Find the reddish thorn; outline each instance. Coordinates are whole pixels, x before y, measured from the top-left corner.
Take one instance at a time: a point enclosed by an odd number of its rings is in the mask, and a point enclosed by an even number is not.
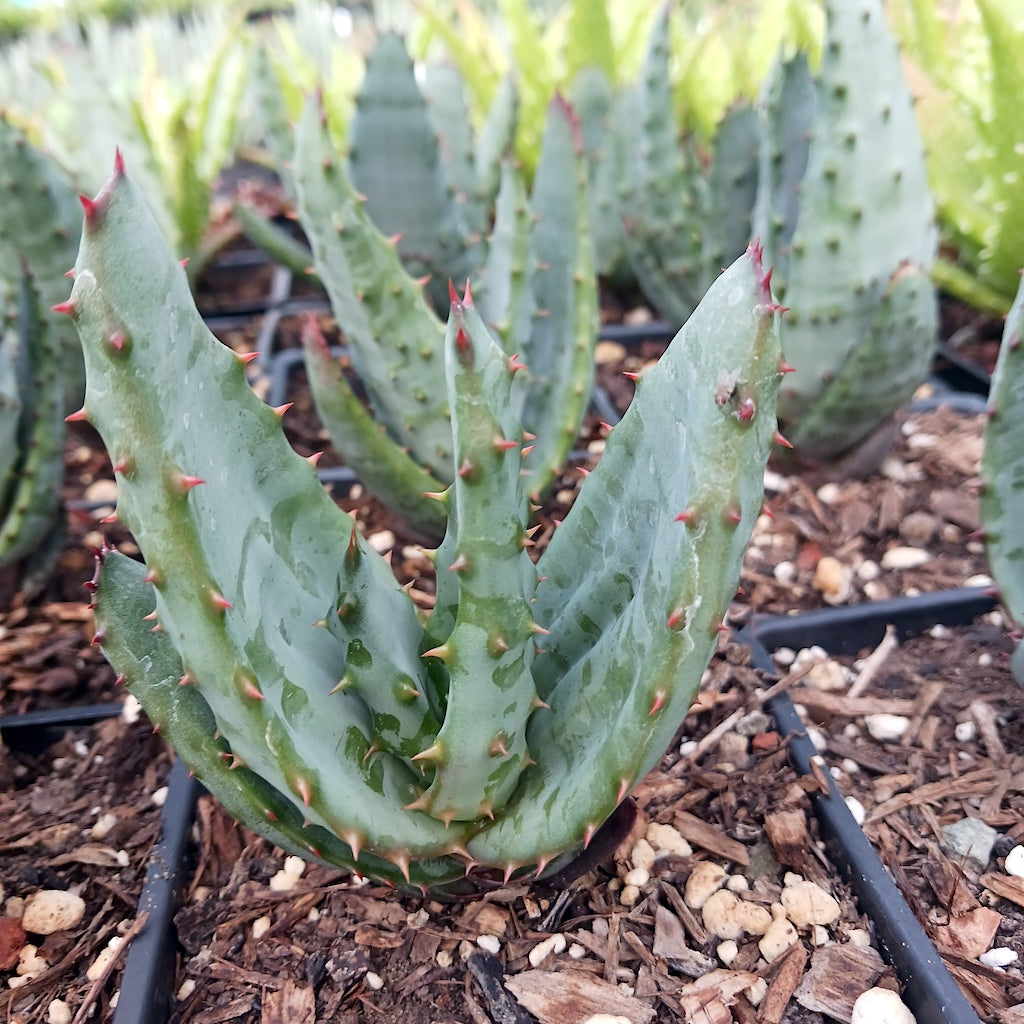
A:
[[[526,365],[519,360],[519,352],[509,357],[508,364],[511,373],[515,374],[516,372],[527,369]]]
[[[583,466],[578,466],[577,470],[580,475],[580,477],[584,479],[590,475],[591,471],[587,468]]]
[[[772,275],[774,271],[774,267],[770,267],[765,273],[763,279],[763,286],[766,290],[770,291]]]
[[[729,506],[725,511],[723,515],[726,522],[734,524],[740,524],[742,517],[740,511],[736,506]]]
[[[236,353],[236,356],[245,366],[259,358],[259,352],[253,351],[254,352],[242,353]]]
[[[628,371],[622,371],[622,375],[634,382],[638,381],[641,374]]]
[[[449,567],[449,571],[458,573],[465,570],[470,565],[464,554],[460,554],[456,559]]]
[[[462,302],[466,306],[473,307],[473,296],[472,296],[470,280],[467,278]]]
[[[273,408],[272,411],[281,419],[287,411],[291,409],[294,403],[289,402]]]
[[[119,518],[116,511],[100,519],[99,522],[103,524],[110,524],[114,523],[119,522]]]
[[[460,326],[457,331],[455,340],[456,342],[456,347],[461,351],[466,351],[470,348],[470,344],[468,336],[463,327]]]
[[[115,686],[122,686],[126,685],[127,681],[127,677],[123,674],[118,674],[115,679]]]
[[[306,456],[306,460],[311,466],[315,468],[322,457],[324,453],[322,452],[316,452],[307,457]]]
[[[296,781],[296,789],[305,806],[310,806],[312,795],[312,790],[309,782],[306,778],[299,776]]]
[[[429,283],[432,278],[431,274],[425,274],[418,278],[413,279],[413,284],[422,289]],[[310,274],[314,273],[313,268],[310,268]]]
[[[131,464],[130,460],[126,457],[121,457],[113,466],[113,472],[120,474],[124,474],[125,472],[130,470]]]
[[[655,695],[650,709],[648,713],[649,717],[654,715],[661,710],[665,703],[665,692],[658,690]]]
[[[592,823],[588,823],[584,831],[583,838],[583,849],[586,850],[593,838],[598,828]]]
[[[622,801],[629,792],[630,784],[628,779],[621,779],[616,799],[616,805],[622,802]]]
[[[70,297],[69,299],[55,305],[51,307],[51,310],[57,313],[74,317],[76,313],[76,308],[73,301]]]
[[[391,245],[396,247],[401,241],[404,235],[404,232],[396,232],[385,239]]]
[[[71,423],[72,422],[88,422],[88,415],[84,406],[77,411],[72,413],[65,417],[65,422]]]
[[[210,588],[208,592],[209,599],[214,608],[221,610],[226,610],[230,609],[234,606],[216,589]]]
[[[789,364],[784,359],[780,359],[778,366],[778,372],[784,375],[790,373],[795,372],[795,368]]]
[[[114,165],[113,168],[115,176],[122,176],[126,173],[123,155],[119,147],[115,149]]]
[[[458,471],[458,476],[464,479],[470,477],[474,469],[473,465],[469,459],[465,459]]]
[[[277,815],[270,809],[266,808],[264,812],[267,819],[272,822],[276,822],[278,819]]]
[[[92,645],[97,646],[105,643],[106,637],[102,631],[98,631],[93,636],[89,643]]]
[[[776,431],[773,436],[773,440],[778,444],[789,449],[793,448],[792,443],[787,440],[779,431]]]
[[[203,478],[184,474],[179,477],[178,482],[183,492],[186,492],[206,482]]]
[[[677,608],[671,613],[666,622],[669,629],[674,629],[681,625],[685,619],[685,610],[681,608]]]
[[[774,313],[778,313],[781,315],[789,311],[791,307],[789,307],[776,303],[768,304],[766,308],[768,312]]]
[[[449,295],[450,301],[453,306],[456,306],[460,304],[460,299],[454,284],[450,278],[449,281]]]
[[[527,456],[538,447],[536,445],[525,446],[521,451],[521,456],[525,458]]]
[[[599,426],[607,432],[612,432],[614,425],[605,421],[600,421]]]
[[[731,633],[731,627],[727,625],[724,621],[721,621],[715,624],[713,628],[715,632],[720,633],[726,634]]]
[[[738,420],[743,423],[750,422],[754,417],[756,410],[756,404],[752,398],[749,397],[742,399],[735,411],[735,415]]]
[[[519,442],[499,437],[494,437],[493,444],[496,449],[500,451],[507,451],[515,448],[519,446]]]
[[[75,270],[73,266],[72,268],[65,272],[63,276],[66,278],[74,278],[75,274]]]
[[[695,510],[691,508],[688,508],[674,517],[674,522],[682,522],[688,525],[693,524],[696,520],[697,515]]]
[[[190,260],[190,257],[186,257],[178,261],[182,268],[186,268]]]
[[[100,205],[94,200],[80,193],[79,200],[84,212],[85,218],[87,223],[94,223],[100,212]]]
[[[768,519],[774,521],[775,519],[774,513],[770,509],[767,504],[762,504],[761,514],[765,515]]]

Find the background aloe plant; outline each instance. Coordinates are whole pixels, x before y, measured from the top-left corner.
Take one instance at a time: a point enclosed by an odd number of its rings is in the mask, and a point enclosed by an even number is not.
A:
[[[443,358],[457,474],[442,496],[449,527],[438,559],[437,608],[425,625],[385,564],[322,489],[311,466],[291,449],[281,432],[280,413],[263,405],[245,384],[244,361],[214,340],[198,317],[183,273],[118,159],[112,178],[87,209],[71,295],[65,306],[83,338],[88,382],[84,411],[110,450],[119,485],[118,515],[135,536],[147,564],[105,551],[94,580],[98,642],[158,725],[207,785],[245,822],[286,849],[401,883],[439,885],[480,864],[506,872],[546,865],[580,848],[659,756],[688,709],[736,586],[744,548],[762,503],[762,474],[775,431],[774,404],[780,369],[774,302],[756,248],[721,277],[660,363],[640,380],[637,395],[567,517],[535,564],[528,556],[528,501],[519,472],[525,437],[511,398],[518,369],[492,337],[468,295],[452,294]]]
[[[1024,343],[1024,284],[1022,280],[1006,321],[997,364],[993,373],[981,468],[982,486],[979,496],[979,508],[989,562],[1003,602],[1018,630],[1024,625]],[[1024,644],[1018,642],[1011,658],[1011,668],[1018,683],[1024,686]]]
[[[831,459],[860,442],[908,400],[927,374],[937,330],[936,299],[930,277],[938,240],[922,149],[896,45],[887,27],[880,0],[830,0],[826,4],[827,30],[820,69],[813,77],[804,54],[780,62],[761,103],[763,128],[754,227],[772,258],[779,296],[790,309],[783,322],[783,344],[795,371],[780,392],[780,418],[793,445],[812,459]]]

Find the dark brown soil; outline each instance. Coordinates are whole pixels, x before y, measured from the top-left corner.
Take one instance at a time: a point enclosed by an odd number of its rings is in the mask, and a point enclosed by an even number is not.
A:
[[[731,643],[717,658],[672,750],[635,792],[640,824],[616,855],[562,891],[517,882],[459,902],[404,895],[311,864],[289,892],[269,885],[284,863],[281,853],[230,822],[209,797],[200,802],[197,873],[177,922],[182,951],[175,1020],[183,1024],[300,1020],[390,1022],[583,1021],[557,1006],[551,992],[585,982],[627,1019],[791,1022],[848,1020],[848,1007],[837,1003],[829,1017],[811,1008],[827,949],[854,950],[869,926],[819,848],[806,785],[788,765],[784,740],[759,716],[764,683],[750,667],[743,647]],[[1024,1001],[1022,896],[1000,859],[1024,837],[1024,699],[1008,675],[1006,626],[987,617],[968,628],[913,640],[888,654],[870,685],[853,700],[848,687],[818,692],[797,672],[788,682],[818,733],[840,790],[864,806],[866,833],[987,1024]],[[838,484],[781,466],[768,477],[768,511],[756,531],[731,619],[739,626],[755,611],[785,612],[961,586],[987,572],[974,498],[982,419],[941,411],[903,416],[890,460],[866,480]],[[45,1020],[50,1000],[60,997],[76,1012],[92,987],[84,972],[111,935],[131,922],[156,820],[152,797],[168,765],[161,743],[144,729],[114,720],[73,736],[41,755],[8,755],[0,783],[0,879],[7,901],[43,888],[79,887],[88,907],[82,925],[45,941],[51,968],[3,1000],[23,1020]],[[0,615],[0,712],[118,699],[112,672],[89,642],[93,628],[82,583],[92,575],[91,550],[104,536],[131,545],[85,498],[108,500],[109,463],[88,428],[74,426],[67,445],[69,543],[45,593]],[[754,935],[741,938],[729,963],[683,895],[692,870],[706,860],[748,880],[745,898],[768,908],[777,902],[788,871],[796,871],[838,899],[840,915],[820,933],[805,927],[790,951],[766,965]],[[690,841],[691,854],[658,859],[636,894],[622,895],[634,845],[649,820],[673,826]],[[429,593],[425,564],[379,506],[357,489],[345,500],[368,534],[393,531],[395,569]],[[966,817],[981,818],[1001,835],[989,864],[980,867],[952,859],[942,848],[942,827]],[[655,359],[662,343],[652,341],[638,351],[603,350],[598,379],[621,409],[633,387],[621,374]],[[326,446],[299,373],[284,423],[304,455]],[[1020,959],[1003,973],[977,961],[978,906],[999,916],[990,944],[1011,948]],[[872,708],[901,708],[913,727],[896,742],[878,742],[865,728],[865,713]],[[580,473],[570,467],[541,517],[548,531],[569,507]],[[101,844],[113,850],[114,863],[92,864],[90,829],[108,809],[120,822]],[[541,985],[533,1016],[516,1017],[499,1003],[516,986]],[[606,429],[595,415],[581,440],[582,461],[598,457]],[[899,985],[881,963],[850,974],[851,985]],[[110,1020],[117,971],[95,994],[96,1020]],[[565,937],[565,949],[531,964],[530,952],[553,933]],[[779,837],[782,819],[805,830],[798,854]],[[252,344],[253,331],[231,328],[224,339],[241,350]],[[506,979],[489,988],[478,980],[490,971]]]

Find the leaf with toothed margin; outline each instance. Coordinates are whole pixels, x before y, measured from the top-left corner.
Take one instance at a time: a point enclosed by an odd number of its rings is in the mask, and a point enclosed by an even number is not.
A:
[[[350,357],[378,421],[385,425],[391,439],[438,480],[450,481],[453,471],[443,365],[444,328],[425,297],[421,286],[406,274],[394,245],[377,230],[333,151],[333,144],[315,99],[307,101],[297,129],[294,174],[299,201],[299,215],[313,248],[316,271],[328,294],[335,318],[344,334]],[[350,461],[353,469],[360,475],[365,467]]]
[[[362,482],[413,530],[427,540],[436,540],[443,536],[445,523],[444,508],[427,494],[445,489],[445,485],[391,439],[383,426],[375,420],[349,384],[341,362],[332,356],[315,321],[310,320],[303,330],[302,340],[311,389],[318,413],[330,435],[333,445],[358,472]]]
[[[985,427],[981,470],[982,486],[979,496],[979,510],[989,563],[1000,592],[1000,598],[1016,624],[1024,624],[1024,339],[1024,282],[1023,278],[1005,323],[999,354],[991,383],[988,418]],[[1024,644],[1018,642],[1010,665],[1018,682],[1024,687]]]
[[[446,343],[446,367],[451,404],[456,463],[461,467],[445,498],[449,526],[442,549],[445,561],[437,566],[439,604],[454,607],[450,632],[440,636],[440,622],[429,625],[431,635],[443,649],[448,681],[443,723],[428,762],[434,769],[434,777],[419,805],[441,819],[471,819],[498,813],[513,792],[528,756],[525,732],[537,696],[530,669],[534,658],[534,620],[530,605],[535,572],[523,544],[529,511],[522,481],[522,427],[510,403],[514,371],[470,302],[453,294]]]
[[[364,853],[357,859],[349,845],[325,828],[308,825],[294,801],[246,766],[232,767],[231,746],[216,735],[222,729],[196,685],[181,682],[184,670],[180,656],[165,632],[153,632],[145,617],[154,604],[155,592],[145,580],[146,566],[122,554],[107,550],[98,557],[95,597],[97,633],[102,636],[102,651],[123,677],[130,691],[140,700],[153,724],[171,743],[188,768],[233,816],[288,853],[345,867],[401,885],[407,880],[389,860]],[[410,862],[409,881],[416,886],[435,887],[464,876],[464,864],[451,856]]]
[[[330,692],[345,673],[347,650],[343,621],[334,635],[316,624],[338,598],[338,571],[347,550],[352,521],[326,494],[310,464],[287,445],[278,416],[255,396],[245,381],[243,362],[209,333],[195,308],[187,280],[135,186],[119,166],[97,198],[84,232],[70,301],[85,350],[88,384],[85,409],[117,463],[124,459],[127,470],[119,476],[119,516],[133,533],[156,580],[157,617],[238,758],[291,799],[301,814],[320,826],[366,835],[366,849],[414,859],[439,856],[465,832],[401,808],[417,796],[418,775],[400,758],[383,751],[367,759],[373,736],[373,710],[360,695]],[[394,612],[415,635],[416,611],[392,577],[365,568],[365,586],[395,591]],[[107,342],[114,329],[131,341],[116,351]],[[381,621],[379,644],[386,647],[395,624]],[[184,490],[178,484],[183,473],[207,482]],[[147,400],[140,402],[139,381],[145,379]]]
[[[657,365],[644,374],[628,412],[611,433],[598,467],[584,481],[576,502],[537,564],[536,621],[550,631],[533,666],[539,694],[551,707],[532,716],[526,737],[537,764],[529,767],[502,818],[471,841],[470,852],[484,861],[503,855],[516,864],[535,860],[540,852],[558,853],[581,839],[584,823],[600,823],[665,750],[687,711],[717,642],[717,631],[736,588],[746,543],[763,501],[763,472],[776,428],[775,407],[780,355],[775,311],[757,250],[751,249],[717,280]],[[736,381],[728,395],[714,385],[724,372]],[[700,509],[689,523],[675,521],[680,510]],[[738,415],[749,398],[756,406],[752,418]]]

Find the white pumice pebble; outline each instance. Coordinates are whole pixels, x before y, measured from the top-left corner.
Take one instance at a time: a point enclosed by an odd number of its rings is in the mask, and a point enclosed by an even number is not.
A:
[[[556,933],[547,937],[532,948],[528,956],[531,966],[537,967],[550,955],[557,955],[565,951],[568,942],[562,933]]]
[[[384,981],[379,975],[371,971],[367,971],[364,977],[367,987],[374,991],[380,991],[384,986]]]
[[[453,963],[453,958],[451,952],[446,950],[439,950],[435,956],[435,961],[441,968],[450,968]]]
[[[656,859],[656,853],[654,847],[646,838],[641,838],[634,846],[630,854],[629,860],[634,869],[643,869],[649,872]]]
[[[72,1013],[69,1004],[65,1001],[61,999],[54,999],[49,1004],[47,1010],[47,1024],[71,1024],[72,1019]]]
[[[120,718],[128,724],[134,724],[139,721],[142,713],[142,705],[134,695],[129,693],[125,698],[122,706]]]
[[[787,560],[783,560],[776,564],[773,570],[773,575],[777,582],[785,584],[793,582],[797,576],[797,572],[795,564],[791,561]]]
[[[80,896],[65,890],[40,890],[26,900],[22,917],[22,926],[26,932],[41,935],[49,935],[75,927],[83,920],[86,906],[85,902]]]
[[[107,973],[113,960],[117,957],[119,948],[124,941],[120,936],[112,936],[107,945],[97,956],[86,972],[87,979],[91,981],[97,981]]]
[[[168,792],[168,787],[165,786],[155,789],[151,796],[152,803],[157,807],[163,807],[166,801]]]
[[[640,888],[648,883],[650,879],[650,873],[645,867],[635,867],[626,873],[623,877],[623,881],[627,887],[632,886]]]
[[[1016,877],[1024,878],[1024,845],[1016,845],[1009,851],[1004,860],[1004,869],[1007,873]]]
[[[619,894],[619,901],[621,905],[628,907],[634,906],[640,897],[640,890],[638,886],[631,884],[625,884]]]
[[[806,735],[819,753],[827,751],[828,747],[828,743],[827,738],[821,730],[814,727],[808,727],[806,730]]]
[[[839,903],[827,892],[814,882],[802,879],[799,883],[785,885],[780,898],[789,920],[798,927],[813,925],[829,925],[840,917],[841,909]]]
[[[845,802],[850,811],[852,816],[857,824],[863,826],[866,814],[863,804],[855,797],[851,795],[845,798]]]
[[[864,582],[868,582],[877,580],[881,574],[881,568],[875,560],[866,559],[857,567],[856,574],[859,579]]]
[[[749,890],[749,883],[746,877],[740,874],[736,874],[729,876],[725,886],[730,892],[743,892]]]
[[[684,889],[684,900],[687,906],[692,909],[701,909],[711,895],[724,885],[727,875],[725,868],[710,861],[701,861],[696,864],[691,872]]]
[[[917,1024],[916,1019],[909,1009],[902,1001],[897,993],[889,989],[881,988],[873,988],[865,991],[856,999],[851,1013],[850,1024]]]
[[[569,947],[567,952],[570,958],[578,960],[583,958],[587,955],[587,951],[585,947],[579,943],[572,943]]]
[[[881,567],[885,570],[904,570],[918,568],[930,561],[932,557],[930,553],[920,548],[904,546],[895,546],[887,550],[883,555],[881,561]]]
[[[182,1002],[188,999],[194,993],[197,986],[194,979],[189,978],[182,982],[175,994],[177,1001]]]
[[[838,484],[830,481],[821,485],[816,492],[816,496],[823,504],[830,505],[834,504],[838,499],[841,493],[841,490]]]
[[[758,947],[766,962],[771,963],[783,954],[795,943],[799,941],[799,936],[792,922],[784,918],[773,920],[761,937],[758,942]]]
[[[910,719],[906,716],[882,713],[865,716],[865,723],[869,733],[873,738],[881,742],[891,742],[900,739],[906,732],[910,725]]]
[[[254,939],[258,940],[269,930],[272,924],[272,920],[267,914],[253,921],[252,928],[252,934]]]
[[[869,948],[872,942],[870,933],[865,929],[851,929],[846,934],[846,939],[849,944],[858,948],[865,949]]]
[[[966,721],[957,723],[954,730],[955,739],[959,742],[965,743],[970,742],[975,738],[977,729],[976,724],[973,720]]]
[[[109,834],[116,825],[118,821],[117,816],[109,812],[101,815],[93,825],[90,830],[91,837],[97,840],[102,840]]]
[[[844,758],[840,763],[843,772],[849,775],[857,774],[860,770],[859,764],[851,758]]]
[[[765,979],[758,977],[745,991],[746,997],[753,1007],[758,1007],[768,991],[768,984]]]
[[[793,665],[797,655],[795,651],[791,648],[786,647],[782,647],[774,650],[773,657],[777,665],[781,667],[789,667]]]
[[[736,941],[729,939],[721,942],[716,948],[716,954],[720,962],[727,967],[733,962],[738,954],[738,945]]]
[[[948,638],[951,634],[951,630],[946,626],[942,624],[936,624],[929,629],[928,634],[932,639],[943,639]]]
[[[630,1018],[620,1015],[616,1015],[600,1012],[591,1015],[584,1020],[582,1024],[631,1024]]]
[[[382,530],[367,537],[368,545],[378,552],[382,554],[390,550],[395,546],[396,540],[395,534],[389,530]]]
[[[1018,958],[1017,952],[1007,947],[995,947],[982,954],[979,958],[979,962],[988,967],[998,969],[1002,969],[1016,962]]]
[[[500,939],[496,935],[490,934],[484,934],[477,937],[476,943],[480,948],[493,955],[497,955],[501,947]]]
[[[979,667],[989,667],[993,664],[993,659],[991,654],[987,652],[982,652],[978,657],[978,662]]]

